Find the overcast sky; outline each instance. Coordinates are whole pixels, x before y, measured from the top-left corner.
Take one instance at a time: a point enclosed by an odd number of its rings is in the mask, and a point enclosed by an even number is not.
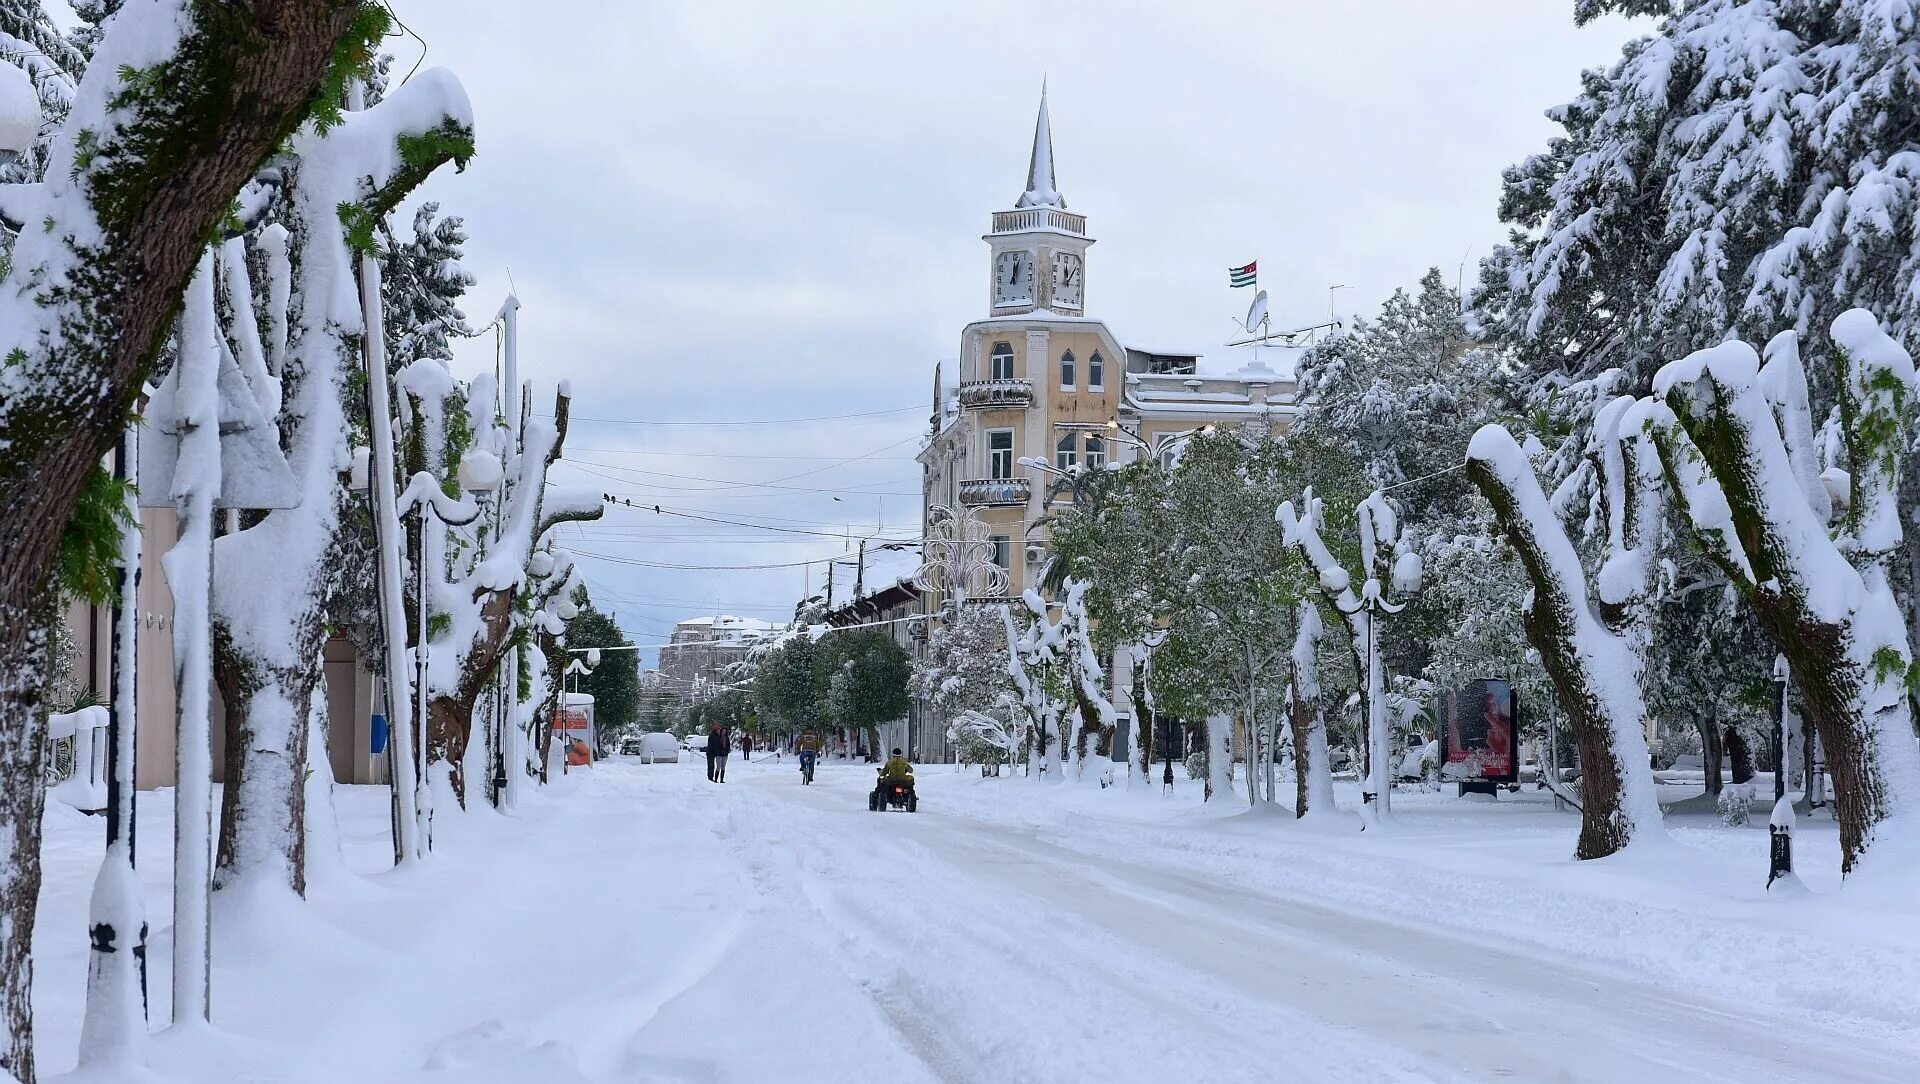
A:
[[[521,365],[547,411],[556,379],[571,377],[577,420],[560,477],[675,508],[796,528],[899,537],[918,529],[916,448],[929,411],[932,363],[955,354],[962,324],[986,313],[988,216],[1022,191],[1040,82],[1048,80],[1059,188],[1099,241],[1089,255],[1086,304],[1126,342],[1205,351],[1216,365],[1248,293],[1226,289],[1226,267],[1257,259],[1278,325],[1324,320],[1335,283],[1340,313],[1364,312],[1435,264],[1454,276],[1504,235],[1494,215],[1501,168],[1543,147],[1555,130],[1541,112],[1575,94],[1580,69],[1609,62],[1638,27],[1618,20],[1576,30],[1569,0],[1380,0],[1358,3],[782,3],[399,0],[393,6],[428,44],[426,64],[454,68],[474,99],[479,154],[465,174],[434,177],[425,193],[468,220],[473,322],[489,320],[512,279],[523,302]],[[719,611],[782,620],[803,592],[804,569],[666,569],[582,558],[593,592],[640,644],[660,643],[676,619]],[[628,561],[707,566],[822,560],[845,551],[842,541],[680,521],[617,509],[568,544]],[[882,413],[802,424],[652,425],[638,422],[748,421]],[[463,373],[494,364],[490,337],[462,351]],[[403,75],[421,51],[407,39],[392,43]]]

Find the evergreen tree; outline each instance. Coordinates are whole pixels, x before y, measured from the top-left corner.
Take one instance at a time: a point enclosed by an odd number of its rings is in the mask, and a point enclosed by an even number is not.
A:
[[[474,334],[459,303],[475,280],[460,264],[467,236],[461,216],[438,218],[439,204],[426,201],[415,211],[411,236],[404,239],[388,230],[382,262],[383,295],[388,315],[386,332],[389,361],[395,372],[420,359],[453,360],[449,336]]]
[[[1580,97],[1548,113],[1565,130],[1547,149],[1506,171],[1500,212],[1515,232],[1483,265],[1478,310],[1485,329],[1516,349],[1535,373],[1566,379],[1620,366],[1639,387],[1659,364],[1739,333],[1757,342],[1786,327],[1799,331],[1814,373],[1827,371],[1828,326],[1846,308],[1866,307],[1910,349],[1920,300],[1909,287],[1920,268],[1920,252],[1911,245],[1920,199],[1913,182],[1914,127],[1903,120],[1920,111],[1920,24],[1875,0],[1700,0],[1679,6],[1651,36],[1629,43],[1611,69],[1585,73]],[[1583,21],[1608,11],[1664,13],[1667,5],[1645,0],[1582,0],[1575,13]]]
[[[578,610],[576,616],[566,622],[565,640],[568,648],[597,648],[602,650],[600,664],[580,681],[581,690],[594,696],[596,724],[609,730],[625,728],[640,720],[640,700],[639,655],[614,619],[594,606],[585,587],[576,588],[573,598]]]
[[[832,725],[854,730],[872,732],[881,724],[905,718],[910,704],[911,659],[884,629],[869,629],[830,633],[814,646],[814,696],[826,709],[826,720]]]

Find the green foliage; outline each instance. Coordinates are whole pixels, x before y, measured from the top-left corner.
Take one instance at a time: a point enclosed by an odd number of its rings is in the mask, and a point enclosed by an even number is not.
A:
[[[380,42],[392,30],[393,16],[383,2],[362,2],[357,5],[349,27],[336,45],[326,70],[312,100],[310,110],[316,129],[323,134],[342,122],[348,87],[352,81],[363,77],[373,68]]]
[[[911,657],[881,628],[829,633],[817,643],[814,660],[814,689],[816,700],[826,707],[828,723],[849,728],[868,728],[906,717],[910,703]]]
[[[632,650],[607,650],[613,648],[630,647],[631,643],[611,616],[599,610],[588,600],[573,619],[566,622],[565,643],[569,649],[602,648],[600,664],[580,680],[580,689],[595,696],[596,717],[612,727],[624,727],[638,721],[640,711],[639,652]]]
[[[126,503],[133,490],[131,483],[117,479],[102,466],[96,465],[86,478],[77,503],[61,538],[56,568],[59,585],[65,593],[96,605],[113,600],[115,575],[124,530],[139,528]]]
[[[470,129],[451,123],[445,123],[424,133],[399,136],[397,148],[405,170],[425,175],[444,161],[452,161],[458,170],[463,170],[475,152],[474,138]]]
[[[791,732],[819,726],[822,720],[821,706],[815,687],[815,643],[804,636],[794,636],[765,654],[759,662],[751,688],[752,702],[764,728],[771,732]]]
[[[375,230],[379,217],[374,211],[355,201],[342,201],[337,208],[337,213],[344,229],[345,241],[351,251],[360,255],[373,255],[376,251]]]

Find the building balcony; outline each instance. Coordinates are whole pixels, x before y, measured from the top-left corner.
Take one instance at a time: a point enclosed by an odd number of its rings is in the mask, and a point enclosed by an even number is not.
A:
[[[962,407],[971,409],[1024,408],[1032,402],[1032,382],[1024,379],[991,379],[985,380],[963,381],[959,387],[959,399]]]
[[[997,212],[992,215],[992,233],[997,234],[1044,230],[1054,230],[1084,237],[1086,233],[1086,221],[1085,216],[1054,208],[1030,208],[1021,210]]]
[[[962,479],[959,484],[959,499],[964,506],[994,506],[1024,505],[1030,496],[1030,482],[1024,478],[988,478],[984,479]]]

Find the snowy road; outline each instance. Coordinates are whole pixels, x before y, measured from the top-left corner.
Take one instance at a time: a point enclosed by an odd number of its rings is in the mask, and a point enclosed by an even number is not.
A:
[[[1451,937],[1200,878],[1160,864],[1091,857],[1017,828],[941,814],[932,800],[917,817],[866,815],[852,799],[862,779],[836,775],[827,788],[800,788],[778,776],[758,775],[749,784],[777,802],[735,802],[739,817],[755,817],[789,841],[804,828],[809,839],[786,864],[793,883],[842,937],[848,962],[936,1078],[953,1081],[1021,1079],[1265,1079],[1255,1066],[1294,1066],[1304,1079],[1726,1080],[1908,1080],[1914,1064],[1898,1049],[1878,1050],[1794,1020],[1683,998],[1648,986]],[[914,979],[914,960],[941,961]]]
[[[1425,838],[1308,837],[1288,819],[1250,819],[1229,805],[1058,790],[924,769],[921,813],[874,815],[863,808],[870,767],[829,765],[804,789],[790,764],[735,764],[725,787],[706,783],[697,764],[646,767],[614,762],[570,778],[514,819],[483,814],[443,825],[440,855],[423,871],[386,873],[382,791],[341,788],[346,857],[366,878],[320,868],[311,900],[226,901],[216,917],[215,1035],[161,1035],[152,1062],[165,1081],[459,1081],[463,1084],[658,1084],[858,1080],[975,1082],[1290,1081],[1906,1081],[1920,1040],[1909,1011],[1920,946],[1871,930],[1876,953],[1831,965],[1849,946],[1825,919],[1730,902],[1715,920],[1693,920],[1698,901],[1595,880],[1568,887],[1566,865],[1442,854]],[[56,822],[40,929],[41,1049],[49,1070],[71,1066],[85,941],[76,927],[98,837],[85,819]],[[1547,826],[1534,847],[1561,852],[1570,824],[1547,814],[1506,807],[1466,811],[1477,837],[1443,820],[1446,838],[1510,840]],[[148,850],[140,865],[155,926],[155,1018],[165,1019],[165,856]],[[1427,916],[1446,898],[1499,916],[1494,922],[1447,925]],[[1537,937],[1585,942],[1581,954],[1541,950]],[[1795,971],[1793,981],[1755,986],[1768,969]],[[1506,928],[1534,914],[1540,929]],[[1709,870],[1715,855],[1687,850]]]

